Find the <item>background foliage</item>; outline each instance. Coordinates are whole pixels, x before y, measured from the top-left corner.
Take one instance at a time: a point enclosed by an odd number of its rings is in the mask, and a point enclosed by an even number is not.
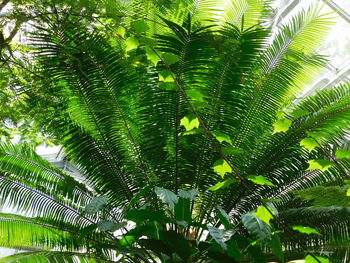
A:
[[[1,214],[0,219],[1,246],[38,250],[5,258],[6,262],[156,262],[247,262],[285,261],[304,258],[306,262],[346,262],[349,248],[349,189],[348,174],[350,153],[347,137],[350,114],[350,85],[343,84],[308,97],[300,97],[305,86],[325,64],[326,59],[314,52],[333,23],[329,15],[322,15],[318,6],[300,12],[278,30],[272,31],[273,11],[269,1],[252,0],[216,1],[109,1],[64,1],[2,2],[9,8],[2,25],[3,111],[3,134],[10,139],[15,130],[20,133],[21,144],[2,143],[0,151],[0,204],[13,208],[17,215]],[[79,178],[65,173],[37,155],[33,147],[44,140],[62,145],[68,159],[79,166],[82,174]],[[15,40],[11,32],[23,34],[24,41]]]

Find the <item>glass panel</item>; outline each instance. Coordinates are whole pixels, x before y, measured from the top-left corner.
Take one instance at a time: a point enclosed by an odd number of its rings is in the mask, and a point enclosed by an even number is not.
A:
[[[350,1],[348,0],[334,0],[332,1],[336,4],[342,9],[349,14],[350,14]]]

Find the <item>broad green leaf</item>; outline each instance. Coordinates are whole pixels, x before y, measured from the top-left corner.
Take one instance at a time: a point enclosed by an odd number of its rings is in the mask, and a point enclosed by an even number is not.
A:
[[[232,141],[230,137],[226,134],[222,132],[218,131],[213,131],[211,132],[214,137],[221,143],[225,141],[226,142],[232,145]]]
[[[139,20],[132,23],[134,24],[132,26],[134,30],[137,34],[142,34],[142,33],[147,31],[149,28],[149,27],[145,21],[143,20]]]
[[[159,61],[160,60],[158,56],[152,49],[148,48],[146,48],[146,53],[147,59],[151,61],[154,65],[155,67]]]
[[[195,129],[192,129],[194,130],[187,131],[183,133],[184,136],[191,135],[202,134],[204,130],[205,129],[199,128]]]
[[[160,72],[159,75],[159,81],[161,82],[170,83],[174,82],[174,80],[172,76],[169,71],[165,70],[164,70]]]
[[[191,200],[195,200],[196,197],[199,193],[198,189],[193,189],[185,191],[180,189],[178,195],[180,196],[178,197],[186,198]]]
[[[276,233],[275,232],[272,236],[269,245],[270,243],[270,247],[273,253],[273,254],[277,256],[281,262],[284,262],[284,256],[282,246],[279,235]]]
[[[204,96],[199,90],[191,89],[192,90],[187,90],[186,92],[187,96],[191,98],[193,100],[199,101],[202,102],[204,101]]]
[[[220,174],[220,175],[223,179],[225,175],[227,173],[232,173],[232,169],[228,163],[223,159],[219,159],[214,163],[213,168],[216,173]]]
[[[336,150],[336,153],[335,154],[338,159],[341,159],[350,158],[350,150]]]
[[[258,207],[255,213],[252,213],[255,215],[261,220],[267,224],[270,225],[270,220],[273,219],[273,215],[276,213],[269,207],[270,208],[266,208],[265,206],[262,206]]]
[[[163,201],[164,203],[168,204],[170,209],[172,210],[177,202],[178,202],[178,197],[172,191],[159,187],[155,187],[155,192],[159,199]]]
[[[297,231],[301,233],[307,234],[310,235],[308,234],[313,234],[322,235],[315,229],[310,227],[300,226],[292,226],[292,229]]]
[[[187,115],[180,120],[180,125],[185,127],[186,131],[190,131],[196,128],[199,128],[200,123],[199,122],[198,118],[197,118],[193,115]]]
[[[318,141],[314,141],[316,140],[312,138],[305,138],[300,141],[300,145],[304,147],[310,152],[314,149],[314,148],[319,147],[319,146],[317,142]]]
[[[219,218],[221,223],[223,224],[226,230],[230,229],[231,228],[230,219],[229,215],[220,207],[217,207],[216,210],[216,214],[217,218]]]
[[[122,222],[116,223],[112,221],[108,220],[103,220],[97,223],[97,227],[102,231],[109,231],[113,232],[117,230],[126,226],[127,224],[127,222]]]
[[[325,171],[331,167],[333,163],[332,162],[328,160],[318,159],[313,159],[315,160],[311,160],[307,163],[309,163],[309,168],[308,166],[307,171],[310,170],[319,169],[317,170]]]
[[[237,182],[236,181],[235,179],[230,179],[220,182],[217,183],[213,186],[208,189],[208,190],[212,191],[216,191],[220,189],[224,189],[226,188],[233,183]]]
[[[237,154],[243,154],[244,152],[244,150],[240,148],[232,147],[223,147],[221,148],[222,152],[226,155]]]
[[[305,262],[306,263],[330,263],[329,259],[323,257],[317,256],[316,255],[317,261],[313,256],[309,255],[307,257],[306,255]]]
[[[170,65],[175,63],[179,61],[179,56],[169,53],[163,53],[161,56],[166,63]]]
[[[139,44],[139,40],[136,38],[132,36],[128,38],[125,41],[126,46],[126,50],[127,52],[129,51],[137,48]]]
[[[259,241],[265,242],[270,238],[271,234],[271,226],[263,221],[255,214],[251,213],[247,213],[242,216],[242,222],[244,226],[245,226],[249,233],[256,237]]]
[[[245,177],[249,180],[257,184],[262,185],[274,186],[274,184],[270,181],[266,179],[266,177],[259,175],[260,176],[254,175],[248,175],[250,176]]]
[[[273,125],[274,129],[273,134],[281,132],[287,132],[290,127],[292,123],[292,120],[286,119],[279,119],[281,120],[277,120]]]
[[[174,211],[175,215],[175,219],[178,221],[182,221],[191,222],[191,203],[190,199],[186,198],[180,197],[175,205]]]
[[[290,114],[296,118],[299,118],[307,115],[311,112],[305,111],[307,110],[296,109],[295,110],[290,113]]]
[[[346,196],[349,196],[350,198],[350,187],[348,190],[347,188]]]
[[[85,212],[89,214],[94,214],[102,210],[105,205],[107,204],[108,200],[106,196],[99,196],[92,199],[89,204],[87,204],[85,208]]]
[[[226,241],[228,241],[234,233],[234,230],[228,230],[220,229],[210,226],[208,226],[208,229],[209,233],[218,244],[225,250],[227,249],[227,246]]]
[[[241,252],[237,242],[234,238],[230,238],[227,242],[227,253],[230,257],[235,259],[236,261],[241,262],[243,259],[243,254]]]

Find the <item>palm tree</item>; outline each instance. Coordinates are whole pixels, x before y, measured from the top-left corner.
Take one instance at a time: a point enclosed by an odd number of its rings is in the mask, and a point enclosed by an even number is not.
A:
[[[308,97],[301,97],[304,88],[324,65],[326,60],[314,52],[332,23],[316,6],[302,11],[276,30],[271,27],[272,10],[268,1],[251,0],[219,1],[135,1],[114,5],[109,17],[96,17],[96,22],[85,28],[78,20],[79,14],[58,13],[47,17],[42,26],[37,26],[30,40],[36,73],[42,77],[32,88],[25,87],[33,107],[42,104],[53,109],[43,125],[62,145],[68,160],[77,165],[81,171],[79,178],[65,173],[37,155],[29,145],[2,143],[0,159],[0,203],[12,208],[17,214],[0,214],[0,246],[21,248],[30,251],[7,258],[0,262],[155,262],[247,262],[284,261],[306,257],[309,262],[327,262],[327,256],[334,262],[346,262],[349,251],[350,225],[346,183],[349,167],[349,144],[346,139],[350,118],[350,85],[344,84]],[[326,204],[321,197],[332,188],[334,201]]]

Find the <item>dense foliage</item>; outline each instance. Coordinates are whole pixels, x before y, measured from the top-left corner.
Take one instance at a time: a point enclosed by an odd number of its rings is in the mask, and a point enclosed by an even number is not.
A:
[[[347,262],[350,237],[348,174],[350,151],[346,137],[350,119],[350,85],[343,84],[308,97],[301,96],[305,87],[323,67],[327,60],[314,52],[331,26],[331,19],[316,6],[301,11],[283,25],[273,29],[273,10],[267,0],[197,1],[135,1],[76,2],[74,7],[68,2],[47,2],[42,7],[28,4],[35,12],[23,52],[11,54],[12,45],[8,45],[3,58],[9,70],[15,66],[13,59],[20,60],[24,82],[13,76],[4,85],[11,85],[15,80],[16,96],[21,96],[23,107],[15,117],[32,116],[28,127],[48,136],[63,146],[67,159],[79,167],[81,174],[70,175],[41,158],[29,143],[0,143],[0,204],[12,208],[15,214],[0,214],[0,245],[33,251],[6,258],[2,262],[251,262],[257,263],[303,259],[307,262]]]

